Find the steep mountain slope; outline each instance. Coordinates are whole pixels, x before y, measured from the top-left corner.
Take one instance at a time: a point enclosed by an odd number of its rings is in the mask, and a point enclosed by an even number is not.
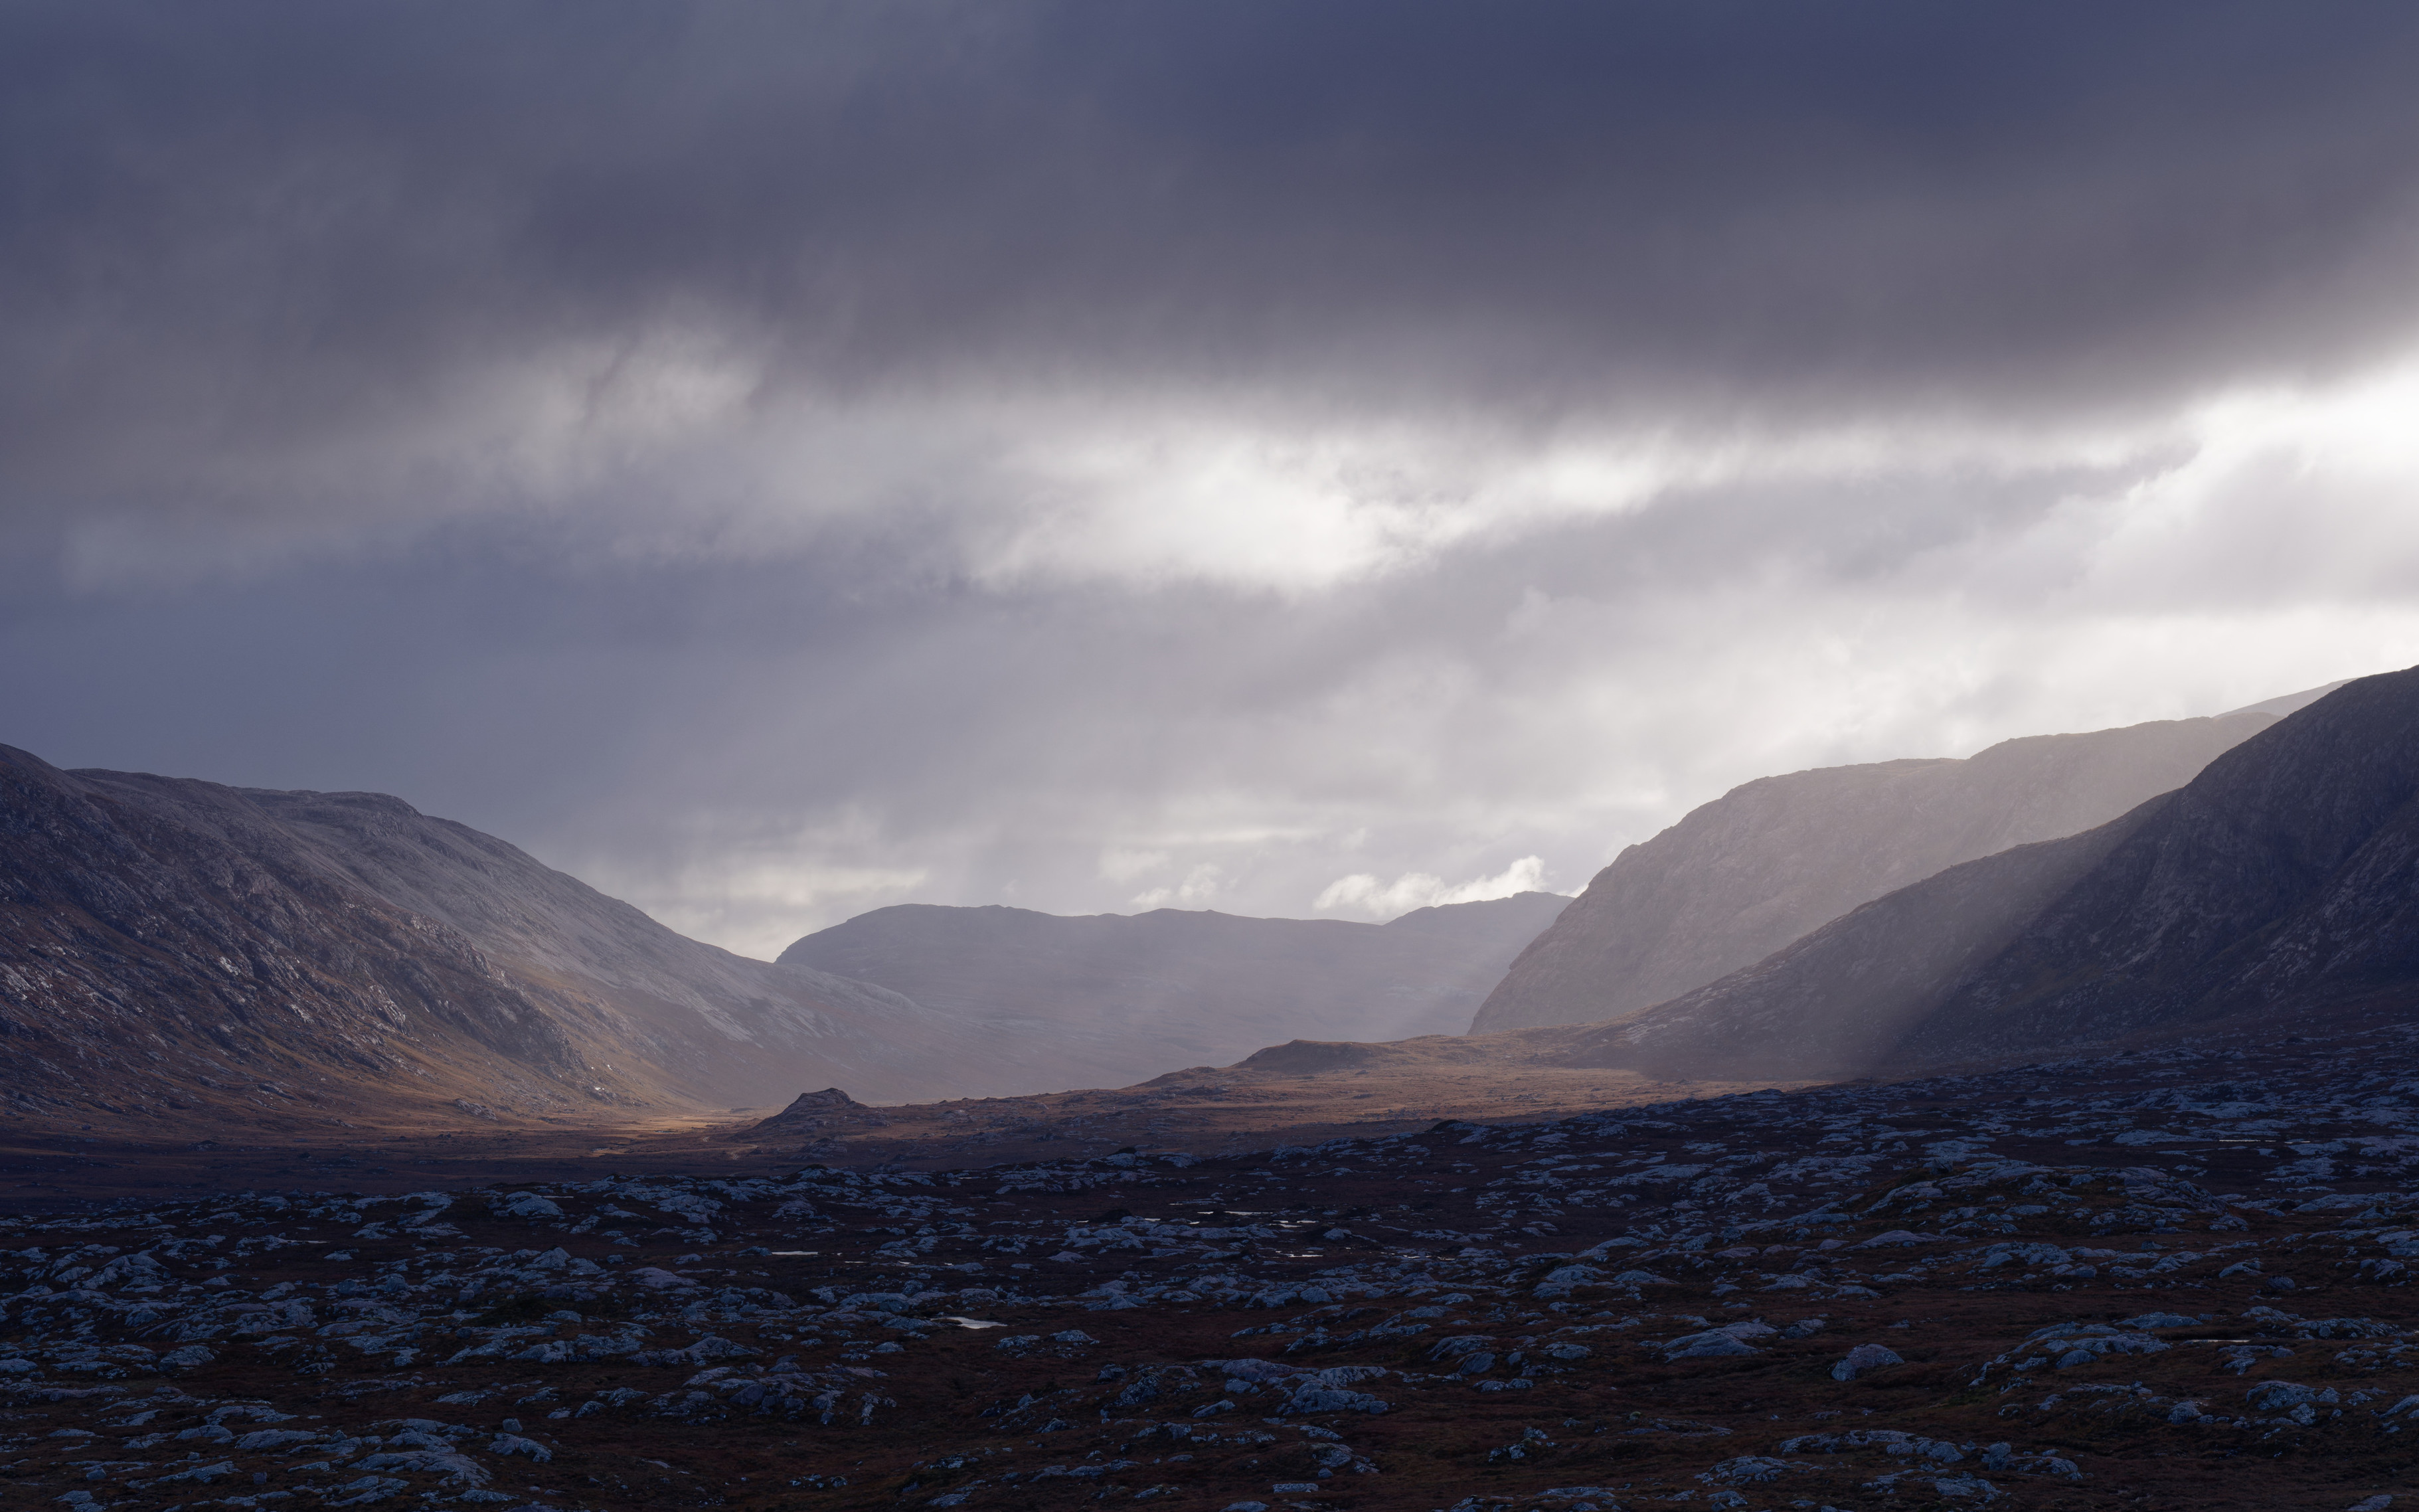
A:
[[[1456,1030],[1511,958],[1569,902],[1557,894],[1527,893],[1505,899],[1419,910],[1384,925],[1331,920],[1266,919],[1179,910],[1067,918],[1011,908],[901,905],[876,910],[797,941],[779,959],[887,985],[930,1007],[1048,1041],[1093,1073],[1134,1080],[1185,1066],[1224,1063],[1271,1041],[1306,1034],[1324,1039],[1388,1039]]]
[[[0,1066],[17,1107],[205,1116],[300,1108],[366,1113],[450,1103],[548,1116],[780,1103],[803,1087],[838,1082],[877,1098],[963,1091],[969,1060],[982,1080],[1017,1062],[1016,1046],[969,1046],[960,1025],[887,990],[802,968],[748,961],[684,937],[496,840],[379,795],[266,792],[134,774],[61,771],[22,751],[0,747]]]
[[[1473,1018],[1470,1032],[1620,1020],[1756,962],[1862,903],[1964,861],[2103,825],[2155,795],[2183,785],[2217,755],[2274,722],[2275,715],[2256,708],[2224,716],[2007,741],[1963,760],[1908,760],[1811,770],[1751,781],[1698,809],[1650,841],[1626,848],[1516,961]]]
[[[1568,1063],[1754,1074],[1833,1074],[2011,1053],[2052,1053],[2113,1036],[2187,1026],[2242,1012],[2309,1013],[2348,1002],[2419,1001],[2419,669],[2354,681],[2219,757],[2196,779],[2098,829],[1969,862],[1866,905],[1764,961],[1622,1024],[1592,1031]]]

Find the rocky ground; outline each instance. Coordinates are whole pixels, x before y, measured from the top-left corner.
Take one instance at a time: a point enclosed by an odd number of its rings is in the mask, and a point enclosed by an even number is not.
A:
[[[1461,1122],[1243,1152],[1138,1140],[1133,1150],[949,1170],[814,1166],[725,1148],[716,1168],[668,1174],[611,1154],[551,1181],[359,1196],[335,1176],[234,1196],[24,1212],[0,1226],[0,1477],[9,1505],[69,1507],[1041,1507],[1129,1502],[1203,1508],[2390,1507],[2401,1494],[2419,1381],[2409,1266],[2419,1255],[2419,1044],[2382,1024],[2300,1042],[2231,1040],[1966,1076],[1633,1104],[1518,1125]]]

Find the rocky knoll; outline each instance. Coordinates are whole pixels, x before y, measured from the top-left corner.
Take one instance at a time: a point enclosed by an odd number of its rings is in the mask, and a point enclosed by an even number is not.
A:
[[[134,774],[60,770],[21,750],[0,747],[0,1061],[11,1112],[58,1117],[216,1119],[442,1111],[452,1116],[663,1111],[774,1101],[801,1084],[840,1081],[880,1097],[957,1090],[958,1060],[1012,1055],[1012,1047],[967,1045],[957,1025],[888,990],[804,968],[749,961],[684,937],[497,840],[377,794],[270,792]]]
[[[1089,1076],[1130,1082],[1184,1066],[1223,1064],[1272,1041],[1307,1034],[1325,1039],[1387,1040],[1461,1029],[1474,1005],[1513,958],[1570,900],[1533,891],[1499,900],[1421,909],[1385,924],[1243,918],[1208,911],[1160,910],[1134,916],[1060,917],[1015,908],[901,905],[876,910],[797,941],[778,960],[884,984],[936,1011],[981,1021],[1005,1037],[1045,1040]]]
[[[1964,760],[1906,760],[1811,770],[1751,781],[1700,808],[1651,840],[1626,849],[1516,961],[1475,1015],[1470,1032],[1621,1020],[1754,963],[1861,904],[1954,865],[2023,844],[2068,836],[2108,822],[2152,796],[2188,782],[2213,758],[2263,729],[2294,705],[2299,694],[2225,716],[2009,740]]]
[[[2011,1053],[2035,1053],[2153,1030],[2175,1030],[2240,1013],[2304,1015],[2354,1004],[2405,1001],[2419,985],[2419,669],[2354,681],[2219,757],[2194,781],[2092,831],[1970,862],[1872,903],[1752,966],[1590,1037],[1573,1054],[1578,1063],[1820,1075]]]

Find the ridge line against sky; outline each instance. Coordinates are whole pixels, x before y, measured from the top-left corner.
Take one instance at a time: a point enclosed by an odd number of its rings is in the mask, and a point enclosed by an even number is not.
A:
[[[1754,776],[2196,714],[2419,658],[2419,12],[2354,5],[1385,6],[1124,5],[15,5],[0,23],[0,684],[15,743],[50,760],[270,786],[378,789],[508,839],[691,933],[753,955],[883,903],[1009,903],[1066,914],[1170,906],[1369,918],[1500,887],[1574,890],[1620,848]]]

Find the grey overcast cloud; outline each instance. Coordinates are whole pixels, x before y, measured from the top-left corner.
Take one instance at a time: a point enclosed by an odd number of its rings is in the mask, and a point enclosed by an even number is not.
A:
[[[757,956],[861,910],[903,902],[1379,918],[1428,903],[1579,886],[1620,848],[1753,776],[2189,715],[2419,659],[2419,8],[2373,4],[1512,3],[124,4],[18,2],[0,14],[0,738],[50,760],[264,786],[381,790],[504,837],[693,934]]]

